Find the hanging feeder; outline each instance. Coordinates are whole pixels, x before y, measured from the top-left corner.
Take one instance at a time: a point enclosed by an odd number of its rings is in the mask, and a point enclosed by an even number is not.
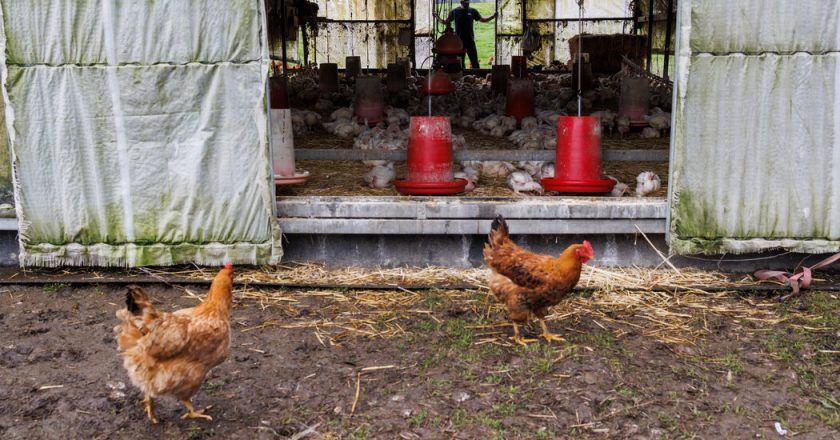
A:
[[[518,78],[525,78],[528,76],[527,69],[527,60],[525,56],[511,56],[511,70],[513,77]]]
[[[431,50],[437,55],[437,64],[441,66],[444,72],[451,74],[458,74],[463,70],[462,59],[466,51],[463,42],[459,36],[450,27],[435,41],[435,47]]]
[[[345,79],[348,81],[352,81],[361,74],[361,60],[360,56],[347,56],[345,63]]]
[[[420,93],[426,95],[444,95],[454,92],[455,87],[449,76],[440,69],[436,69],[434,70],[430,70],[426,77],[421,80]]]
[[[613,180],[605,179],[602,173],[601,142],[601,128],[599,118],[590,116],[561,116],[558,120],[558,130],[555,163],[555,177],[542,179],[541,183],[546,190],[570,193],[605,193],[610,192],[615,184]]]
[[[506,101],[506,115],[516,118],[518,123],[524,118],[535,115],[534,106],[534,85],[533,80],[520,78],[511,78],[508,82]]]
[[[356,81],[355,89],[354,108],[354,113],[358,122],[373,126],[377,124],[383,120],[384,108],[384,102],[380,78],[375,76],[359,76]]]
[[[407,171],[405,180],[394,180],[393,185],[401,194],[416,195],[449,195],[463,192],[467,184],[466,179],[455,179],[453,169],[453,158],[451,140],[451,128],[449,118],[442,116],[430,116],[426,117],[412,117],[410,121],[410,136],[407,154]]]
[[[508,82],[511,74],[511,65],[492,65],[491,90],[497,95],[506,94]]]
[[[626,77],[621,80],[620,89],[618,117],[625,116],[629,118],[631,126],[643,127],[648,125],[645,117],[649,112],[649,84],[646,78],[639,77],[637,78]]]
[[[336,92],[339,90],[338,83],[338,66],[334,63],[321,63],[319,67],[319,88],[321,92],[328,93]]]

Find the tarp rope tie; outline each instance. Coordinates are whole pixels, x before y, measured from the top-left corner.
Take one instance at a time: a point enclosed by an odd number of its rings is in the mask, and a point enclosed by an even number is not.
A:
[[[792,291],[790,294],[779,297],[783,301],[793,296],[798,296],[801,292],[801,290],[809,288],[812,280],[812,271],[832,264],[840,259],[840,252],[809,267],[805,267],[801,268],[792,274],[787,272],[774,270],[759,270],[754,273],[754,277],[759,280],[774,279],[782,283],[791,287]]]

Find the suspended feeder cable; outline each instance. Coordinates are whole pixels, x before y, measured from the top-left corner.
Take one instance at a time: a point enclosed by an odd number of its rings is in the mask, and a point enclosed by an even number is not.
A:
[[[579,8],[579,16],[578,25],[579,29],[578,40],[578,60],[577,64],[578,72],[577,96],[578,106],[578,117],[582,116],[582,27],[584,11],[583,5],[585,0],[577,0]]]

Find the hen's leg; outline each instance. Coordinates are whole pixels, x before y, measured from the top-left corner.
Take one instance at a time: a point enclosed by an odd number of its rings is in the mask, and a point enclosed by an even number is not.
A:
[[[152,424],[156,424],[159,422],[156,418],[154,412],[153,401],[150,395],[145,395],[144,399],[141,402],[144,406],[145,411],[149,419]]]
[[[543,332],[539,335],[548,341],[565,341],[565,339],[559,335],[549,332],[546,325],[544,320],[541,318],[537,318],[540,324],[542,331]]]
[[[526,339],[521,336],[519,332],[519,328],[518,324],[514,322],[513,325],[514,334],[515,335],[510,338],[516,343],[522,345],[526,345],[530,342],[533,342],[537,340],[533,339]]]
[[[193,406],[189,400],[183,399],[182,402],[185,406],[188,412],[184,414],[181,418],[184,419],[190,418],[192,419],[197,418],[201,418],[206,419],[212,421],[212,417],[208,415],[204,414],[204,410],[196,410]]]

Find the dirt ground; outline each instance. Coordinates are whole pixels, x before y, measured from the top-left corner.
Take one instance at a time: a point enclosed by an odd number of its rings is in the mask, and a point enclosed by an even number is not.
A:
[[[605,310],[599,318],[576,307],[610,292],[596,292],[559,308],[548,325],[568,339],[563,344],[539,342],[523,347],[510,345],[503,314],[482,290],[436,291],[281,290],[265,288],[247,295],[239,291],[232,317],[233,345],[230,358],[212,372],[193,402],[209,409],[213,422],[180,420],[183,409],[173,397],[156,401],[160,426],[150,426],[117,356],[113,334],[114,312],[123,305],[125,288],[112,285],[69,286],[61,283],[41,286],[4,285],[0,290],[0,437],[7,439],[70,438],[151,438],[184,439],[217,438],[430,439],[675,438],[780,438],[775,423],[791,437],[806,439],[840,438],[840,343],[840,301],[836,292],[807,292],[805,296],[781,305],[768,298],[723,294],[703,299],[702,308],[685,296],[669,297],[668,315],[685,319],[692,335],[686,344],[668,343],[645,329],[668,317],[644,312]],[[193,305],[202,287],[177,288],[160,284],[147,287],[164,311]],[[732,308],[761,310],[767,320],[726,312]]]

